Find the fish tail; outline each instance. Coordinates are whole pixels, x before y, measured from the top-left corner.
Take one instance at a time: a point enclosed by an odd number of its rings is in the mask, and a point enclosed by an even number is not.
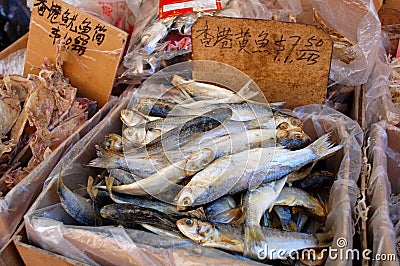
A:
[[[110,167],[109,162],[110,161],[106,158],[102,157],[101,158],[97,158],[90,161],[87,165],[88,166],[98,168],[108,168]]]
[[[331,245],[332,244],[333,236],[332,231],[327,231],[329,232],[320,233],[316,233],[315,236],[317,238],[318,242],[318,246],[322,247],[326,247]]]
[[[239,101],[242,100],[248,100],[258,95],[259,93],[259,91],[257,91],[250,89],[250,85],[252,82],[252,80],[249,80],[237,93],[237,94],[232,97],[237,96],[235,97],[239,96]]]
[[[245,225],[244,230],[245,236],[244,255],[251,258],[258,258],[259,252],[263,247],[262,244],[264,237],[261,229],[260,226],[254,225]]]
[[[289,231],[300,232],[299,228],[297,227],[296,223],[292,222],[294,221],[289,221],[287,225],[287,227]]]
[[[324,159],[325,158],[333,154],[342,148],[343,145],[338,145],[336,146],[331,142],[329,140],[331,133],[327,133],[319,138],[311,144],[309,146],[314,153],[318,156],[318,160]]]

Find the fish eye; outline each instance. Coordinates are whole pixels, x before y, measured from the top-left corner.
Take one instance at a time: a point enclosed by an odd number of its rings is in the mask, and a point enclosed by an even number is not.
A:
[[[296,118],[290,118],[290,121],[293,126],[301,126],[302,123],[300,119]]]
[[[282,123],[278,125],[278,128],[283,130],[288,128],[289,126],[290,125],[286,122],[282,122]]]
[[[208,164],[208,160],[204,159],[202,162],[203,166],[204,165]]]
[[[186,219],[186,222],[185,220],[186,225],[191,226],[193,225],[193,221],[190,219]]]
[[[301,139],[302,137],[302,135],[300,134],[295,134],[295,138],[297,139]]]
[[[191,200],[189,198],[185,198],[183,201],[183,205],[186,206],[190,206],[191,204]]]

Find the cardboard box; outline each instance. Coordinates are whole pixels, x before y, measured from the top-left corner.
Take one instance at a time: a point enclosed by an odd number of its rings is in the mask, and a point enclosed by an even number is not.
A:
[[[27,47],[28,37],[29,37],[29,33],[26,33],[26,34],[12,44],[8,47],[2,51],[0,53],[0,60],[4,59],[5,58],[12,53],[13,53],[19,50],[23,49]]]
[[[11,265],[42,266],[49,265],[66,266],[70,266],[74,265],[81,266],[85,266],[89,265],[81,262],[66,258],[57,254],[44,250],[28,244],[28,241],[24,225],[23,223],[19,228],[16,233],[13,237],[13,242],[17,250],[21,256],[23,260],[19,261],[23,264],[5,264],[7,265]]]
[[[391,45],[389,53],[394,56],[396,56],[397,50],[399,46],[400,30],[391,28],[390,26],[397,25],[400,29],[400,0],[385,0],[378,14],[383,26],[383,30],[388,33]]]
[[[121,236],[132,233],[132,231],[126,232],[120,228],[75,226],[71,218],[64,212],[59,203],[57,192],[57,178],[62,168],[63,182],[73,190],[86,182],[87,176],[95,173],[94,169],[82,167],[96,156],[94,145],[99,143],[109,132],[119,133],[122,125],[118,115],[122,106],[115,108],[101,123],[72,148],[70,152],[60,161],[51,174],[53,179],[37,199],[25,217],[25,226],[31,244],[76,260],[91,264],[95,263],[121,265],[125,263],[141,264],[145,258],[155,264],[176,264],[180,261],[201,261],[207,264],[207,252],[217,252],[219,259],[210,260],[210,263],[232,264],[237,263],[230,255],[218,250],[204,248],[197,245],[192,247],[191,251],[185,250],[179,245],[167,248],[154,247],[148,248],[142,246],[149,246],[132,239],[128,240]],[[357,123],[344,115],[329,108],[319,105],[311,105],[300,109],[296,114],[300,115],[305,123],[305,127],[313,139],[328,131],[332,131],[332,139],[337,142],[342,139],[345,147],[327,162],[328,169],[336,171],[340,168],[338,179],[332,187],[329,207],[330,213],[327,220],[327,229],[334,228],[335,237],[333,247],[340,248],[335,243],[338,238],[345,237],[348,241],[348,245],[344,249],[353,248],[352,239],[353,226],[352,219],[353,207],[355,203],[357,187],[356,181],[359,175],[362,139],[362,132]],[[109,230],[119,230],[121,238],[104,237],[104,235],[115,236],[116,231]],[[40,216],[46,208],[46,218]],[[347,261],[338,261],[339,264],[345,265]],[[201,250],[201,254],[192,254],[197,250]],[[134,230],[134,234],[138,234],[143,231]],[[40,225],[40,234],[35,226]],[[77,250],[85,250],[84,254]],[[315,122],[320,126],[314,126]],[[58,234],[53,236],[52,232]],[[153,238],[158,239],[154,234]]]
[[[400,157],[400,146],[398,145],[400,140],[400,129],[392,125],[385,121],[381,121],[372,125],[369,132],[370,145],[368,151],[368,155],[369,161],[372,165],[372,169],[367,191],[367,201],[370,207],[367,223],[368,248],[372,251],[372,259],[378,254],[397,258],[396,254],[397,248],[396,233],[390,217],[395,217],[400,213],[390,213],[389,198],[392,193],[400,194],[400,181],[398,178],[400,175],[400,167],[394,156]],[[384,265],[398,265],[398,259],[395,261],[386,260]]]

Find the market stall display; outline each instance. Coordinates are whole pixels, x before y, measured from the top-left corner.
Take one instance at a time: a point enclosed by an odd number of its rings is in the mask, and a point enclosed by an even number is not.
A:
[[[40,73],[29,77],[8,74],[0,75],[3,88],[0,112],[9,114],[10,119],[0,119],[0,169],[3,173],[0,203],[5,212],[0,211],[0,246],[9,239],[29,206],[43,188],[42,192],[24,217],[25,223],[14,240],[25,263],[30,264],[29,256],[48,256],[54,261],[71,259],[70,263],[97,265],[147,264],[178,265],[199,261],[208,264],[352,265],[355,259],[362,263],[384,261],[389,265],[397,265],[399,229],[398,147],[400,62],[394,55],[387,55],[390,39],[394,51],[398,28],[386,15],[382,29],[377,10],[382,3],[371,0],[342,1],[232,0],[213,1],[159,0],[136,1],[112,0],[106,1],[65,1],[70,5],[106,21],[132,34],[130,44],[118,69],[113,92],[129,87],[119,99],[113,98],[88,121],[80,120],[90,108],[91,100],[76,100],[76,89],[69,85],[60,68],[45,62]],[[269,32],[240,31],[243,21],[274,20],[264,24],[297,23],[318,27],[317,39],[298,33],[301,42],[293,42],[296,37],[276,29],[262,28]],[[258,82],[244,62],[224,51],[229,41],[238,45],[238,52],[263,54],[251,57],[261,61],[269,52],[271,68],[281,63],[284,70],[266,71],[259,75],[270,79],[271,83]],[[240,71],[224,64],[199,60],[195,45],[207,46],[221,63],[227,61],[217,53],[226,55],[242,67]],[[318,55],[325,64],[302,72],[302,67],[284,68],[292,57],[303,63],[315,62]],[[276,103],[269,103],[262,91],[273,91],[276,84],[287,100],[275,99]],[[221,21],[207,28],[212,36],[199,42],[199,27],[215,20]],[[52,2],[47,11],[45,36],[51,27]],[[15,60],[10,57],[3,61],[8,69]],[[307,88],[307,84],[322,84],[321,89]],[[288,83],[292,91],[286,93],[282,82]],[[97,62],[86,54],[83,62]],[[301,105],[295,102],[302,97],[309,100]],[[64,132],[63,137],[55,137],[59,127]],[[259,50],[246,49],[251,41]],[[313,82],[311,73],[323,78]],[[38,4],[27,1],[39,13]],[[72,8],[61,3],[63,11]],[[114,74],[106,76],[113,83]],[[22,59],[23,51],[14,55]],[[79,13],[81,22],[86,13]],[[328,51],[323,59],[319,53]],[[63,29],[72,34],[65,24]]]
[[[127,110],[133,106],[129,106],[127,101],[117,109],[116,109],[88,135],[70,151],[53,171],[51,182],[45,191],[39,196],[38,200],[33,207],[25,217],[26,227],[29,239],[36,245],[56,253],[84,262],[91,264],[100,263],[107,263],[120,264],[130,260],[140,264],[146,256],[146,261],[157,263],[178,264],[181,259],[182,248],[191,255],[184,258],[187,260],[196,259],[199,255],[196,250],[201,250],[202,258],[209,259],[217,254],[218,260],[231,259],[235,258],[225,253],[220,253],[221,251],[205,249],[185,240],[174,239],[171,235],[177,234],[176,227],[169,221],[170,217],[164,213],[160,213],[164,208],[179,213],[178,209],[173,205],[157,201],[157,198],[165,200],[170,199],[172,203],[176,195],[173,191],[180,192],[174,189],[162,190],[165,186],[150,186],[150,180],[156,178],[157,173],[152,175],[151,171],[146,174],[140,171],[142,167],[135,172],[138,176],[138,180],[133,185],[138,182],[143,183],[130,191],[133,193],[138,193],[141,195],[150,193],[154,198],[151,200],[147,199],[148,203],[141,203],[142,204],[155,204],[158,212],[142,206],[131,207],[132,212],[136,210],[135,214],[131,219],[139,219],[135,223],[145,224],[146,228],[162,234],[168,234],[168,237],[164,236],[149,235],[148,231],[140,227],[134,227],[137,229],[123,229],[119,227],[101,226],[102,227],[84,226],[81,223],[91,225],[95,224],[99,225],[96,216],[86,215],[92,212],[80,212],[80,216],[76,215],[71,216],[66,213],[72,214],[71,202],[81,198],[74,193],[79,193],[79,184],[87,187],[90,195],[95,196],[106,195],[106,202],[111,203],[111,198],[120,202],[129,198],[118,193],[118,187],[111,188],[112,194],[108,195],[106,183],[105,187],[97,186],[91,186],[97,184],[91,182],[87,185],[89,175],[95,178],[101,171],[87,165],[92,164],[93,167],[93,159],[98,163],[103,159],[107,152],[117,153],[121,151],[120,142],[113,141],[115,136],[109,133],[122,134],[123,126],[121,119],[121,110]],[[337,247],[337,240],[342,237],[346,238],[349,241],[347,245],[338,247],[344,250],[352,248],[352,207],[355,203],[356,197],[356,182],[359,175],[361,160],[361,154],[362,132],[357,123],[330,108],[319,105],[312,105],[296,109],[294,114],[300,117],[304,123],[303,129],[314,140],[328,132],[331,132],[330,140],[344,147],[325,163],[318,166],[336,173],[336,180],[333,184],[329,198],[329,203],[326,230],[333,230],[333,247]],[[156,96],[162,94],[173,86],[170,82],[175,74],[183,75],[175,72],[171,73],[161,71],[156,74],[145,82],[135,93],[135,102],[139,103],[142,98],[142,103],[151,103],[147,110],[158,112],[159,108],[167,99],[177,99],[177,94],[171,92],[171,94],[166,93],[164,98],[157,101],[159,102],[150,101],[151,96]],[[195,162],[202,162],[201,168],[185,168],[185,173],[190,173],[189,176],[199,171],[198,175],[205,171],[210,171],[211,167],[222,160],[223,156],[218,160],[213,162],[207,156],[207,147],[218,152],[224,151],[222,146],[214,145],[209,145],[205,142],[203,157],[192,157],[206,160],[194,160],[188,165],[188,161],[184,160],[184,165],[189,166],[196,166]],[[279,132],[280,128],[284,133],[287,128],[282,126],[288,123],[284,115],[282,120],[273,119],[273,131]],[[317,204],[316,206],[324,206],[328,201],[327,197],[329,189],[325,189],[325,194],[318,194],[326,201],[323,203],[310,196],[310,203]],[[113,256],[105,250],[101,248],[99,250],[99,245],[117,248],[113,253],[126,254],[125,258]],[[191,222],[195,223],[199,217],[204,217],[202,213],[196,211],[190,212],[191,208],[178,215],[193,215],[197,218],[192,218]],[[176,254],[174,258],[170,256],[167,261],[162,261],[156,252],[172,252]],[[100,211],[99,215],[106,217],[116,212],[112,209],[116,207],[112,205]],[[111,174],[116,180],[120,176],[121,170],[116,167],[107,167]],[[149,152],[157,152],[158,147],[153,140],[148,143]],[[300,152],[301,153],[307,150],[307,144],[302,144],[303,148],[296,151],[287,150],[288,154]],[[269,183],[265,188],[268,190],[269,185],[272,190],[274,185],[283,184],[281,177],[276,177],[282,181]],[[166,225],[169,227],[175,227],[175,230],[158,228],[154,223]],[[77,251],[81,245],[85,245],[86,254],[92,254],[87,256]],[[124,142],[125,149],[135,149],[140,150],[141,148],[133,148],[131,142]],[[200,134],[210,134],[210,132],[217,133],[218,126]],[[59,234],[55,235],[51,234],[51,240],[47,236],[49,232],[54,232],[53,228],[57,228]],[[275,146],[275,141],[269,143],[267,134],[264,140],[264,144]],[[96,160],[96,149],[95,145],[101,145],[97,147],[101,151],[98,155],[100,160]],[[140,198],[131,196],[130,200],[135,201],[136,198],[136,204],[140,204]],[[126,244],[115,247],[115,241],[122,241]],[[207,246],[209,239],[205,242],[196,239],[196,242]],[[178,224],[178,228],[188,225],[181,220]],[[170,153],[166,149],[165,156],[174,155],[178,156],[177,153]],[[326,215],[325,207],[320,207],[323,212],[319,214],[314,215]],[[202,104],[202,101],[188,102],[187,104]],[[214,215],[214,219],[223,219],[225,216]],[[141,117],[141,119],[151,119],[154,114],[153,115]],[[151,86],[151,80],[158,80],[152,85],[157,84],[159,86]],[[93,239],[99,239],[94,246],[91,244]],[[174,138],[169,138],[165,144],[173,142]],[[146,176],[151,175],[143,180],[139,177],[144,174]],[[161,171],[167,173],[168,169],[163,166]],[[234,199],[235,204],[240,208],[240,202]],[[149,180],[149,188],[144,184],[145,180]],[[187,235],[191,235],[188,230],[182,229]],[[107,182],[112,182],[106,173],[106,178]],[[239,84],[247,84],[246,80],[242,80]],[[227,193],[230,189],[227,185],[224,189]],[[128,211],[121,205],[120,211]],[[178,166],[182,162],[176,157]],[[242,85],[238,85],[236,91],[239,91]],[[124,218],[121,216],[117,219],[121,222]],[[195,210],[203,205],[198,206],[192,206]],[[239,184],[234,184],[233,188],[238,188]],[[237,155],[239,151],[235,151],[232,156]],[[166,186],[172,187],[177,184],[170,184]],[[302,123],[295,123],[298,128]],[[154,165],[155,169],[162,164],[160,161],[160,165]],[[281,127],[275,128],[277,122]],[[214,105],[209,101],[207,106]],[[206,209],[205,214],[211,215]],[[183,207],[188,204],[183,201]],[[175,110],[171,109],[171,116]],[[172,117],[169,115],[164,121]],[[291,117],[291,121],[298,121]],[[126,225],[133,220],[126,221]],[[79,236],[73,232],[80,232]],[[156,123],[149,122],[150,126]],[[174,92],[180,93],[182,91],[178,90]],[[344,266],[347,261],[342,261]],[[125,169],[127,171],[129,177],[129,169]],[[89,204],[87,207],[92,206],[96,205]],[[239,241],[237,247],[241,247]],[[185,79],[190,78],[184,75]],[[212,201],[215,198],[208,198]],[[309,221],[316,221],[314,218]],[[150,87],[145,85],[150,83]],[[203,97],[202,100],[208,102]],[[149,127],[146,131],[151,131]],[[119,128],[119,132],[114,130]],[[104,136],[108,136],[105,141]],[[175,174],[170,177],[175,178]],[[51,243],[61,243],[55,245]],[[223,195],[220,194],[216,199]],[[269,219],[264,218],[265,222]],[[197,135],[194,133],[194,139]],[[153,188],[158,191],[152,191]],[[181,131],[182,135],[185,130]],[[255,181],[254,185],[258,186]],[[271,120],[272,116],[267,120]],[[136,167],[132,163],[131,166]],[[190,186],[189,182],[186,186]],[[125,218],[129,216],[127,213]],[[222,230],[217,226],[218,230]],[[283,229],[275,229],[279,231]],[[162,179],[158,182],[163,182]],[[305,192],[300,192],[306,195]],[[247,212],[245,208],[244,213]],[[140,123],[136,125],[138,127]]]

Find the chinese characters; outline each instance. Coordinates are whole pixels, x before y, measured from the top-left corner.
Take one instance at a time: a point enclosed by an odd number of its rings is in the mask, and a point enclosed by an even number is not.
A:
[[[99,24],[94,23],[87,17],[79,17],[83,15],[75,14],[68,8],[63,9],[63,7],[57,4],[52,1],[51,3],[46,0],[37,0],[34,4],[35,9],[39,16],[44,18],[51,24],[51,28],[49,31],[49,36],[52,40],[53,45],[55,45],[58,39],[64,38],[68,50],[74,51],[80,56],[85,54],[89,43],[93,43],[98,46],[102,45],[106,37],[107,29],[105,25],[98,23]]]
[[[205,47],[217,47],[221,49],[230,49],[238,53],[257,54],[264,55],[270,57],[274,62],[278,62],[288,64],[295,62],[303,62],[307,65],[313,65],[318,63],[321,56],[320,53],[324,44],[324,40],[311,34],[308,36],[303,36],[300,34],[279,34],[273,31],[266,29],[252,29],[249,27],[244,27],[232,28],[228,25],[220,26],[213,24],[212,26],[206,21],[204,26],[193,32],[193,38],[199,39],[200,43]]]

